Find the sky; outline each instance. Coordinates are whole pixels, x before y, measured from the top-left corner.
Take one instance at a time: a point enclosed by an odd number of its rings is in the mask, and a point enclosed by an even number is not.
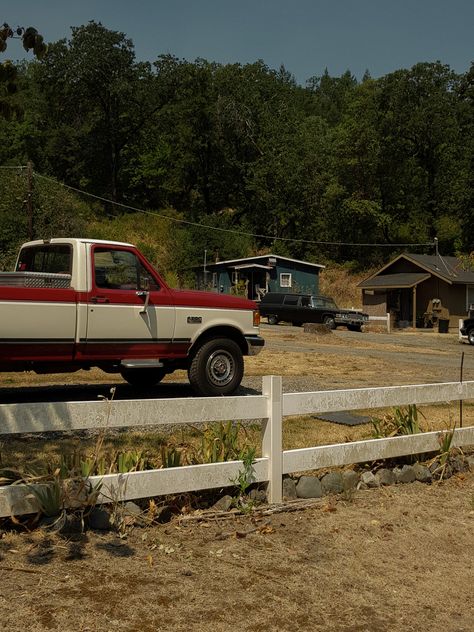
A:
[[[467,71],[474,60],[474,0],[134,0],[1,0],[0,23],[6,22],[12,26],[35,26],[48,42],[71,37],[70,27],[85,24],[91,20],[100,21],[106,28],[123,32],[132,39],[138,60],[154,61],[160,54],[171,54],[191,61],[201,58],[220,63],[251,63],[261,58],[270,68],[278,69],[282,64],[302,86],[309,78],[323,74],[326,68],[331,76],[339,76],[348,69],[360,80],[367,69],[374,78],[402,68],[409,68],[419,62],[441,61],[459,73]],[[3,58],[20,59],[33,57],[23,52],[20,41],[10,41]]]

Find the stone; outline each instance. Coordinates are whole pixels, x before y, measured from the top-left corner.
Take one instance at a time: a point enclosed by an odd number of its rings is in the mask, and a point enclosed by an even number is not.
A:
[[[88,525],[90,529],[97,530],[109,530],[111,526],[110,521],[110,513],[101,507],[96,506],[91,509],[88,516]]]
[[[211,507],[212,510],[219,511],[228,511],[232,505],[233,501],[233,500],[232,496],[228,495],[226,495],[222,497]]]
[[[360,478],[358,473],[353,470],[347,470],[342,473],[343,487],[343,491],[349,491],[357,488]]]
[[[143,510],[135,503],[131,501],[127,501],[129,502],[126,502],[123,508],[124,513],[128,515],[135,516],[140,516],[143,512]]]
[[[374,474],[370,471],[366,471],[361,474],[360,481],[360,485],[362,489],[378,487],[379,483],[377,479]]]
[[[255,488],[251,489],[248,493],[248,497],[251,501],[259,503],[264,502],[266,502],[267,496],[267,491]]]
[[[416,480],[423,482],[431,482],[432,478],[432,474],[429,468],[421,463],[415,463],[413,467],[414,472]]]
[[[466,461],[467,465],[471,471],[474,471],[474,455],[471,455],[466,457]]]
[[[314,333],[320,335],[325,335],[332,334],[332,332],[325,324],[317,323],[303,323],[303,331],[307,333]]]
[[[375,475],[375,476],[380,486],[386,486],[393,485],[397,483],[397,478],[393,470],[385,468],[380,468]]]
[[[455,472],[462,472],[466,470],[467,468],[467,464],[465,460],[462,455],[456,455],[454,456],[449,458],[449,463],[454,473]]]
[[[290,500],[292,499],[296,499],[297,497],[296,484],[293,478],[289,477],[283,477],[282,492],[283,498]]]
[[[308,476],[301,476],[296,486],[297,497],[302,498],[318,498],[322,497],[323,493],[321,482],[318,477]]]
[[[322,477],[321,482],[323,493],[333,493],[337,494],[342,492],[344,488],[342,474],[339,472],[330,472]]]
[[[165,523],[170,522],[171,518],[172,518],[173,514],[171,507],[167,505],[163,505],[157,509],[154,518],[155,522],[162,524]]]
[[[398,483],[413,483],[416,479],[415,472],[413,466],[405,464],[402,468],[394,468],[394,472]]]

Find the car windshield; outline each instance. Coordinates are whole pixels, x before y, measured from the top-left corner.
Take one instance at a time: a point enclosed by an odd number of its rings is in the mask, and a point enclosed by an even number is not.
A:
[[[323,297],[313,296],[311,298],[311,304],[312,308],[337,310],[338,308],[336,304],[333,299]]]

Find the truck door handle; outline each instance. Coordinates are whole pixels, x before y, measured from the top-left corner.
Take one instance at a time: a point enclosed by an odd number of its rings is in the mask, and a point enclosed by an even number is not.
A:
[[[102,303],[100,304],[105,304],[110,302],[108,298],[103,296],[95,296],[90,298],[91,303],[97,304]]]

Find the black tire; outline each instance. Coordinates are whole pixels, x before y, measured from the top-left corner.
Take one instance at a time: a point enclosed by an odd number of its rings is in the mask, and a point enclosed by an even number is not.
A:
[[[336,325],[334,317],[330,316],[325,316],[323,322],[326,326],[328,329],[332,330],[336,329]]]
[[[472,345],[474,345],[474,328],[469,330],[467,335],[469,344]]]
[[[244,366],[242,350],[235,341],[223,338],[215,338],[207,341],[198,349],[192,358],[188,371],[189,380],[192,387],[198,395],[206,396],[227,395],[233,393],[239,386],[243,376]]]
[[[152,387],[159,383],[163,379],[166,374],[166,371],[160,367],[152,368],[138,368],[134,369],[130,368],[122,368],[120,372],[124,380],[125,380],[132,386],[139,388],[143,388]]]
[[[362,330],[362,326],[360,325],[348,325],[347,328],[350,331],[361,332]]]
[[[268,324],[273,325],[277,325],[279,321],[278,317],[275,315],[268,315],[267,318]]]

